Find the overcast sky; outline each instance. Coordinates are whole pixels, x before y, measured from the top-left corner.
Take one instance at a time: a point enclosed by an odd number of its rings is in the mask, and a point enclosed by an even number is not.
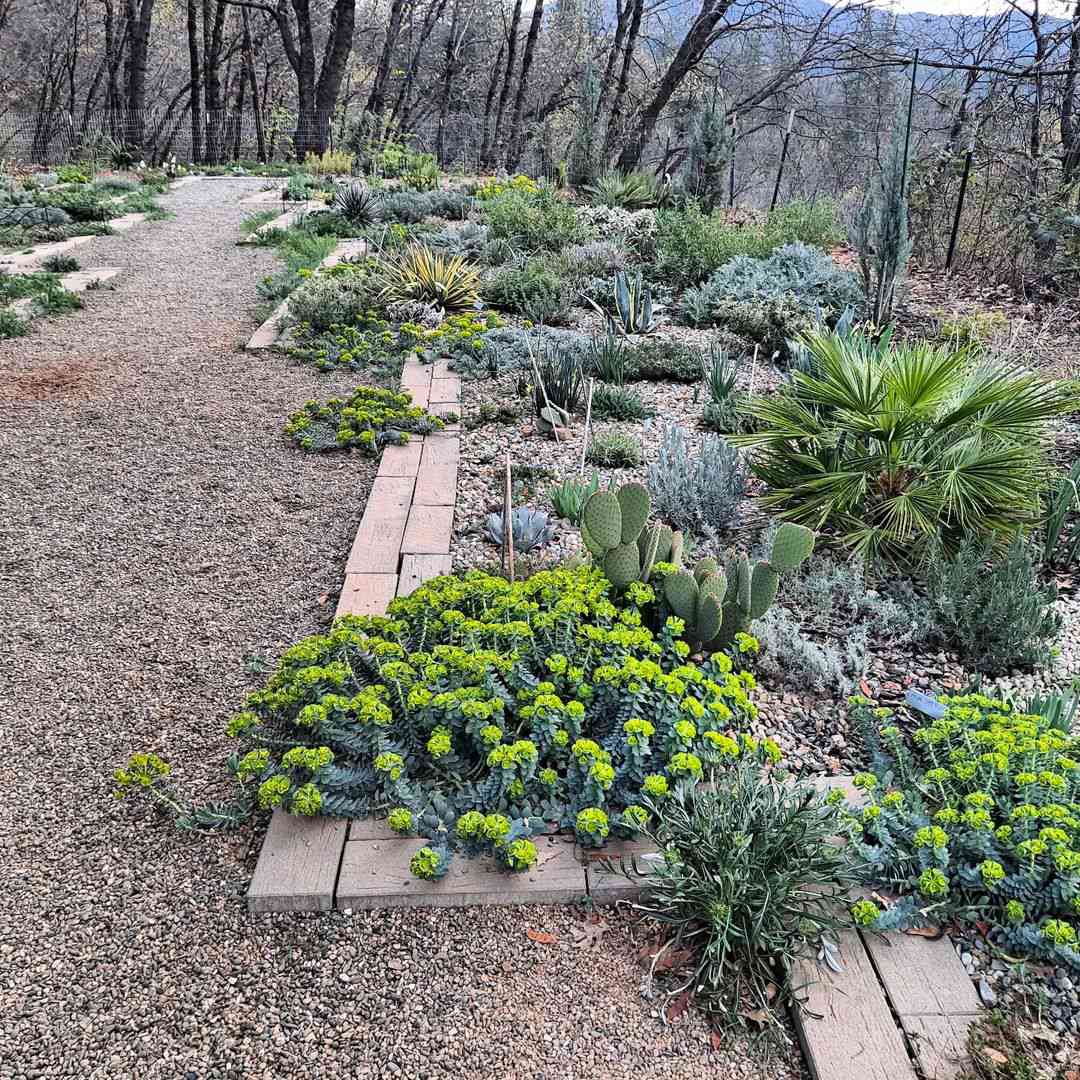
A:
[[[878,6],[891,6],[903,11],[911,13],[919,12],[938,15],[955,14],[964,14],[975,15],[1004,10],[1008,5],[1002,0],[878,0]],[[1055,14],[1061,17],[1068,17],[1068,4],[1049,0],[1042,0],[1041,7],[1046,14]],[[1029,6],[1023,0],[1019,0],[1021,6]]]
[[[1005,10],[1009,5],[1002,0],[876,0],[876,4],[882,8],[893,8],[907,12],[925,12],[931,15],[982,15]],[[1041,0],[1040,6],[1044,14],[1053,15],[1063,18],[1069,18],[1070,5],[1060,0]],[[1018,0],[1021,6],[1030,6],[1025,0]]]

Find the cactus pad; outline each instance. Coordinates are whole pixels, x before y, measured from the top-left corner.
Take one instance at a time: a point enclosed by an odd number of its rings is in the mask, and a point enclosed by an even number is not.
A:
[[[750,608],[751,570],[748,558],[745,554],[740,558],[736,560],[736,568],[734,584],[735,590],[734,601],[743,612],[748,612]]]
[[[644,530],[638,537],[637,547],[640,558],[640,572],[642,581],[647,583],[653,566],[657,560],[657,553],[661,536],[661,526],[652,526]]]
[[[769,563],[759,562],[754,566],[751,578],[749,615],[752,619],[760,617],[769,609],[776,597],[779,584],[779,574]]]
[[[699,581],[699,592],[702,597],[711,596],[717,600],[718,604],[723,604],[727,588],[727,580],[723,571],[718,570],[715,572],[707,575]]]
[[[583,544],[593,557],[597,559],[602,559],[606,553],[606,549],[597,544],[586,526],[582,521],[580,532]]]
[[[651,511],[651,502],[647,489],[639,483],[626,483],[617,490],[616,495],[621,512],[621,543],[626,544],[635,542],[645,526]]]
[[[622,541],[622,516],[619,502],[615,495],[607,491],[597,491],[589,499],[585,505],[583,513],[583,524],[588,530],[594,542],[603,549],[610,550],[620,545]]]
[[[784,523],[779,526],[775,536],[769,561],[773,569],[781,573],[794,570],[806,560],[813,551],[815,542],[815,533],[807,527],[791,523]]]
[[[672,539],[670,551],[668,555],[667,561],[677,566],[681,565],[684,543],[682,531],[675,531],[672,535]]]
[[[749,625],[749,616],[733,604],[724,604],[722,611],[722,620],[720,630],[716,637],[710,644],[711,648],[722,649],[730,645],[734,640],[736,633],[745,632]]]
[[[719,568],[717,560],[711,557],[706,557],[699,561],[694,570],[694,575],[699,584],[707,577],[716,573]]]
[[[604,573],[616,588],[623,589],[632,582],[637,580],[640,574],[640,565],[639,556],[636,544],[622,544],[610,551],[606,556],[603,563]]]
[[[664,594],[668,603],[676,615],[689,625],[696,623],[698,596],[698,586],[692,575],[685,571],[678,571],[667,576],[664,582]]]
[[[658,534],[657,550],[655,560],[657,562],[671,562],[671,548],[674,535],[673,531],[669,526],[662,524],[657,524],[655,528]]]
[[[701,597],[698,607],[697,636],[702,641],[710,641],[716,637],[720,630],[723,616],[721,607],[715,596],[706,594]]]

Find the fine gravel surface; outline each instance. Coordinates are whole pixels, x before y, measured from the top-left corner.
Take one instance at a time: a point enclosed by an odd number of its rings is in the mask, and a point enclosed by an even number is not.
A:
[[[254,282],[275,267],[272,252],[235,245],[237,225],[250,210],[237,202],[259,182],[215,180],[191,184],[162,199],[176,217],[79,248],[82,265],[122,265],[115,290],[90,292],[83,312],[36,324],[30,337],[0,344],[0,605],[0,861],[0,1078],[56,1077],[209,1080],[226,1077],[791,1078],[800,1069],[795,1051],[731,1045],[713,1051],[705,1023],[690,1011],[665,1028],[657,1017],[661,999],[645,999],[627,919],[606,913],[604,934],[571,907],[248,917],[243,901],[262,827],[222,836],[184,837],[144,809],[112,799],[110,774],[135,749],[153,749],[173,762],[178,783],[194,801],[226,796],[224,723],[253,683],[243,657],[274,657],[289,643],[326,625],[373,470],[362,458],[304,456],[283,443],[281,422],[303,400],[347,388],[349,382],[238,351],[253,328]],[[529,928],[552,934],[550,945],[529,939]]]

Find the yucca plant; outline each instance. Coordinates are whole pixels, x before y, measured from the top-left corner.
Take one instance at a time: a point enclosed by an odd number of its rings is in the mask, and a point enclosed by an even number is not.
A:
[[[616,170],[604,173],[595,183],[585,187],[585,192],[594,204],[631,210],[637,210],[661,206],[667,200],[668,186],[650,173],[640,170],[623,173]]]
[[[331,208],[353,225],[364,226],[375,224],[379,220],[378,198],[370,189],[359,183],[352,183],[338,188],[334,196]]]
[[[888,333],[876,342],[866,335],[813,333],[802,338],[812,361],[809,372],[794,370],[788,389],[774,396],[752,398],[747,409],[758,421],[757,431],[732,437],[735,444],[752,448],[752,467],[770,489],[760,502],[781,518],[834,533],[841,542],[863,554],[910,561],[937,537],[951,550],[967,531],[1004,537],[1028,530],[1037,523],[1046,476],[1045,442],[1050,422],[1077,407],[1075,390],[956,347],[921,344],[892,348]]]
[[[380,298],[386,301],[417,300],[435,305],[448,313],[461,312],[475,308],[478,302],[480,279],[477,269],[461,257],[446,258],[422,244],[412,244],[401,253],[383,260],[378,271],[383,286]]]
[[[704,385],[708,395],[703,412],[703,421],[706,427],[722,433],[740,430],[740,408],[743,395],[737,390],[737,367],[722,347],[712,345],[707,356],[702,358],[702,369]]]

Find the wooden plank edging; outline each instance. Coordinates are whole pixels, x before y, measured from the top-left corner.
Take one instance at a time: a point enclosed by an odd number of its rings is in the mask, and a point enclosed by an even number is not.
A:
[[[407,528],[414,511],[417,476],[438,466],[440,479],[446,480],[444,461],[458,459],[459,447],[455,432],[429,436],[439,450],[425,456],[426,437],[414,437],[407,446],[386,448],[349,555],[335,615],[383,612],[395,595],[407,595],[422,581],[448,568],[449,557],[437,555],[402,553]],[[349,833],[345,819],[295,817],[276,809],[265,836],[247,896],[248,912],[326,910],[334,906]],[[434,368],[410,356],[403,365],[402,386],[427,402]],[[475,896],[475,887],[447,888],[442,901],[419,889],[400,894],[419,903],[445,903]],[[355,903],[378,906],[381,897],[350,868],[345,889],[356,893]],[[440,520],[446,536],[435,536],[425,506],[418,506],[428,531],[424,535],[429,546],[443,544],[449,552],[453,506]],[[357,252],[356,240],[339,245],[323,264],[327,266]],[[370,866],[372,850],[352,849],[348,867]],[[540,891],[520,888],[521,902],[539,902]],[[390,893],[383,897],[386,906],[395,906]],[[453,384],[439,389],[441,393],[455,392]],[[460,382],[456,385],[456,399],[460,398]],[[354,839],[350,843],[373,843]]]

